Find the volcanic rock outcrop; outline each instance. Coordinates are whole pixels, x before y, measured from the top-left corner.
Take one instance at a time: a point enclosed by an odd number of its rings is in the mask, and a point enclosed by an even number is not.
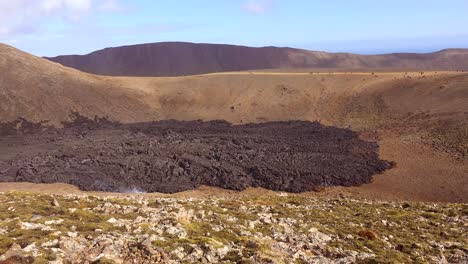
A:
[[[322,187],[338,185],[347,186],[369,183],[373,175],[390,168],[391,163],[379,159],[377,152],[378,148],[376,143],[360,140],[355,132],[349,130],[323,126],[318,123],[295,121],[240,125],[235,126],[223,121],[164,121],[123,125],[112,123],[105,120],[87,121],[83,118],[66,124],[64,129],[46,128],[42,131],[34,131],[30,134],[4,136],[0,143],[1,148],[13,147],[17,153],[1,162],[0,181],[47,183],[59,182],[72,184],[89,191],[137,191],[170,193],[193,189],[200,185],[208,185],[237,190],[242,190],[249,187],[261,187],[273,190],[296,192],[315,190]],[[48,148],[41,148],[45,143]]]

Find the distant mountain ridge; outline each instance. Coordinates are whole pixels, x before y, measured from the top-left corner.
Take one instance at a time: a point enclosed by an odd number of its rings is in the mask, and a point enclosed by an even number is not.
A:
[[[432,53],[397,53],[378,55],[361,55],[349,53],[330,53],[318,51],[311,51],[284,47],[262,47],[258,48],[232,45],[177,42],[163,42],[159,43],[142,44],[102,49],[85,55],[68,55],[45,58],[54,62],[86,72],[100,75],[119,76],[174,76],[200,74],[218,72],[268,69],[315,68],[347,68],[351,69],[364,68],[402,68],[426,70],[468,70],[468,49],[447,49]]]

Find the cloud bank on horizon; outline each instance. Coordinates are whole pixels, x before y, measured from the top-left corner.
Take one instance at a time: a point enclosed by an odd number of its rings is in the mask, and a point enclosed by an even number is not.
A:
[[[405,51],[410,52],[425,52],[446,48],[468,48],[468,17],[464,13],[468,8],[468,0],[453,0],[448,4],[438,0],[426,0],[423,5],[418,1],[395,0],[391,1],[358,0],[354,1],[282,0],[195,0],[173,1],[151,0],[0,0],[0,41],[41,56],[53,56],[63,54],[82,54],[106,47],[165,41],[178,41],[237,44],[251,46],[290,46],[299,48],[337,52],[376,53]]]

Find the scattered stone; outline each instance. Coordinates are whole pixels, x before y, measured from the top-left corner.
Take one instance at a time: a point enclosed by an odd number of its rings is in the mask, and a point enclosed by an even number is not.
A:
[[[76,238],[78,236],[78,232],[67,232],[67,235],[72,238]]]
[[[56,207],[60,207],[60,205],[58,201],[57,201],[55,197],[53,197],[52,204],[51,202],[52,206]]]
[[[53,239],[55,240],[48,241],[41,244],[41,247],[56,247],[60,244],[59,243],[58,239]]]
[[[57,220],[53,220],[45,221],[44,224],[47,225],[58,225],[64,222],[64,220],[63,219],[59,219]]]
[[[43,224],[37,223],[22,222],[20,223],[20,227],[21,229],[30,230],[39,229],[43,231],[49,231],[53,230],[52,228],[48,226]]]
[[[0,257],[0,261],[5,261],[13,257],[22,258],[24,257],[21,246],[15,243],[15,244],[12,245],[9,250],[5,252],[6,253],[1,256]],[[11,263],[13,263],[12,261]]]
[[[468,256],[465,250],[466,240],[458,235],[466,232],[468,217],[463,215],[463,204],[420,204],[411,203],[410,210],[401,208],[401,203],[346,199],[308,198],[293,195],[283,196],[275,195],[249,199],[247,195],[239,199],[212,197],[208,198],[140,197],[131,195],[120,198],[109,196],[80,196],[76,195],[56,196],[62,207],[67,204],[80,204],[80,217],[71,217],[67,208],[54,211],[53,219],[40,223],[19,221],[25,217],[22,213],[25,204],[37,208],[48,208],[51,200],[12,194],[0,195],[0,212],[8,212],[5,219],[0,217],[0,238],[7,237],[12,239],[7,246],[12,245],[0,258],[14,263],[31,263],[36,257],[36,263],[42,263],[46,255],[48,263],[105,263],[111,260],[115,263],[294,263],[372,263],[397,253],[403,262],[438,263],[464,263]],[[431,218],[426,228],[415,221],[420,215],[429,215],[428,212],[438,217]],[[23,231],[18,233],[22,236],[29,232],[40,234],[38,238],[30,237],[26,244],[21,236],[14,237],[19,225]],[[361,243],[363,239],[381,239],[376,243]],[[393,213],[397,209],[405,213],[404,219]],[[402,241],[407,234],[411,236],[411,243]],[[6,211],[9,207],[17,208],[16,212]],[[431,222],[440,222],[435,230]],[[47,230],[52,226],[63,231]],[[454,211],[448,217],[448,209]],[[346,230],[352,234],[341,233]],[[381,221],[384,215],[386,223]]]
[[[361,230],[363,231],[359,231],[358,235],[363,238],[370,239],[368,240],[373,240],[377,239],[377,234],[375,232],[368,230]]]
[[[258,248],[258,244],[255,242],[251,240],[249,240],[247,241],[245,246],[248,248],[254,249]]]

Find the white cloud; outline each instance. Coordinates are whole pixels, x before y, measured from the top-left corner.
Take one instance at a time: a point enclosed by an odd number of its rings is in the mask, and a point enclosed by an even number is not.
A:
[[[41,24],[48,18],[58,18],[70,22],[78,22],[95,10],[102,11],[108,11],[103,8],[102,10],[99,6],[118,7],[118,0],[111,1],[107,0],[0,0],[0,38],[3,39],[13,36],[37,31]]]
[[[119,12],[124,10],[124,8],[119,4],[118,0],[103,0],[101,4],[98,7],[99,10],[107,12]]]
[[[263,14],[269,11],[272,7],[274,3],[274,1],[272,0],[247,0],[243,5],[243,9],[249,12],[257,14]]]

